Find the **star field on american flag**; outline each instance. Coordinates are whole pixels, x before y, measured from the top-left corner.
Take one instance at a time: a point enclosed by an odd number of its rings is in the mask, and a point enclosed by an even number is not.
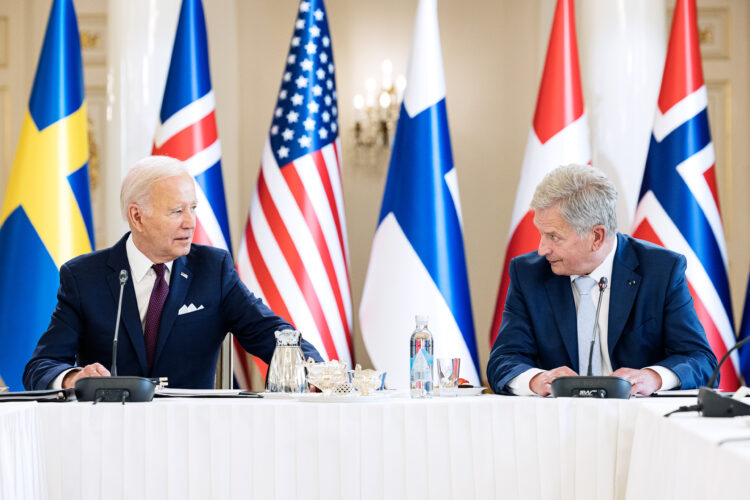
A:
[[[302,1],[300,5],[299,16],[295,24],[295,29],[270,131],[270,141],[272,150],[278,165],[283,166],[336,140],[338,133],[338,122],[337,95],[333,60],[328,23],[324,21],[326,15],[322,6],[312,10],[309,2]]]

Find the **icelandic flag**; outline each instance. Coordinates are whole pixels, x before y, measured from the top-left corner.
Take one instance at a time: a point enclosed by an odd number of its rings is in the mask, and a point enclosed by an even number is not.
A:
[[[427,314],[434,341],[434,357],[461,357],[460,376],[479,386],[478,360],[463,240],[461,212],[456,171],[453,163],[446,108],[446,97],[438,24],[436,0],[419,0],[412,49],[407,76],[407,84],[398,122],[378,226],[375,233],[359,314],[362,337],[375,368],[388,372],[387,380],[390,387],[404,389],[409,386],[409,339],[415,325],[415,314]]]
[[[45,330],[55,306],[60,266],[73,257],[93,251],[94,240],[88,171],[89,158],[87,120],[81,52],[77,19],[72,0],[55,0],[52,6],[28,107],[24,120],[0,219],[0,367],[0,376],[11,390],[22,390],[22,374],[40,336]]]
[[[183,0],[180,10],[175,38],[152,154],[170,156],[184,161],[195,180],[195,189],[198,203],[196,211],[195,243],[221,248],[231,253],[231,244],[221,164],[221,147],[215,118],[215,98],[211,84],[205,16],[201,0]],[[233,338],[235,355],[243,350],[238,342]]]
[[[231,252],[231,244],[221,165],[221,146],[218,136],[215,114],[215,99],[211,84],[205,18],[201,0],[184,0],[182,4],[159,119],[154,141],[153,154],[170,156],[185,162],[196,183],[197,206],[196,213],[197,218],[194,239],[195,243],[218,247]]]
[[[727,268],[727,254],[716,185],[715,156],[710,134],[707,109],[708,99],[703,77],[699,47],[695,0],[678,0],[676,4],[652,135],[635,218],[633,236],[659,244],[684,255],[687,260],[686,276],[697,314],[713,351],[719,360],[735,343],[735,337]],[[735,351],[721,369],[721,390],[735,390],[738,386],[738,356]]]
[[[749,276],[745,301],[738,339],[741,340],[750,336],[750,278]],[[740,364],[742,376],[744,380],[744,385],[747,385],[750,380],[750,345],[746,345],[740,348]]]

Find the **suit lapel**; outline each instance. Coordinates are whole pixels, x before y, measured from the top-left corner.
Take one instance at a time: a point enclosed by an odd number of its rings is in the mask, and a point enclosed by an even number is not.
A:
[[[624,235],[618,234],[618,248],[613,262],[612,277],[610,287],[608,334],[608,349],[610,360],[613,360],[614,349],[624,329],[625,324],[635,301],[642,277],[635,270],[638,266],[638,258]],[[616,368],[613,362],[613,370]]]
[[[575,304],[569,277],[563,276],[551,275],[545,284],[551,308],[573,369],[578,372],[578,348],[576,314]]]
[[[173,328],[179,309],[184,303],[186,295],[192,280],[192,273],[187,264],[187,257],[183,256],[175,260],[172,267],[169,292],[161,316],[159,331],[153,365],[157,364],[161,353]]]
[[[134,289],[133,281],[125,247],[125,243],[129,235],[128,232],[112,249],[108,263],[113,271],[106,278],[112,294],[116,308],[119,297],[120,289],[119,274],[121,269],[128,270],[129,278],[124,288],[122,305],[121,324],[130,339],[136,353],[142,374],[147,374],[147,366],[144,335]],[[122,338],[122,332],[118,335]]]

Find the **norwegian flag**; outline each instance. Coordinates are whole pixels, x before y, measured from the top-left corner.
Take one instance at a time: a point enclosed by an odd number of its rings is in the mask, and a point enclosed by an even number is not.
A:
[[[533,212],[529,207],[535,188],[547,173],[556,167],[573,163],[588,164],[591,159],[589,140],[589,131],[584,110],[575,27],[574,0],[558,0],[555,11],[534,119],[527,143],[523,165],[512,217],[510,233],[495,311],[490,333],[490,345],[494,344],[500,326],[510,279],[508,272],[510,259],[538,249],[540,234],[533,223]]]
[[[160,113],[160,122],[155,133],[153,154],[170,156],[185,162],[195,179],[198,202],[194,242],[222,248],[231,252],[230,237],[221,166],[221,146],[218,137],[215,115],[215,101],[210,76],[205,20],[201,0],[184,0],[181,7],[175,40]]]
[[[750,337],[750,276],[746,290],[746,294],[742,317],[741,318],[738,340],[743,340]],[[750,384],[750,345],[746,344],[740,348],[739,360],[740,358],[740,368],[744,382],[744,386]]]
[[[338,123],[337,95],[331,41],[323,0],[301,1],[270,130],[265,142],[259,177],[252,199],[248,218],[237,261],[240,276],[250,289],[263,298],[276,313],[290,321],[324,357],[352,363],[351,331],[352,314],[346,229],[344,214]]]
[[[686,276],[697,314],[705,330],[709,342],[717,358],[721,358],[735,342],[727,269],[727,252],[720,214],[715,172],[715,157],[710,135],[707,110],[708,99],[702,72],[695,0],[678,0],[676,4],[648,156],[634,222],[633,236],[656,243],[685,255],[687,262]],[[733,390],[738,387],[738,357],[736,351],[721,369],[721,389]]]

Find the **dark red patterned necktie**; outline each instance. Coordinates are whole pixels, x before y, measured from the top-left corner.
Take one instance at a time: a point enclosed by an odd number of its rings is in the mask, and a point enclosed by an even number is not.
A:
[[[156,274],[156,278],[147,310],[144,331],[146,351],[149,373],[150,374],[155,352],[160,322],[161,314],[168,294],[169,288],[164,277],[165,269],[165,265],[161,263],[152,266]]]

